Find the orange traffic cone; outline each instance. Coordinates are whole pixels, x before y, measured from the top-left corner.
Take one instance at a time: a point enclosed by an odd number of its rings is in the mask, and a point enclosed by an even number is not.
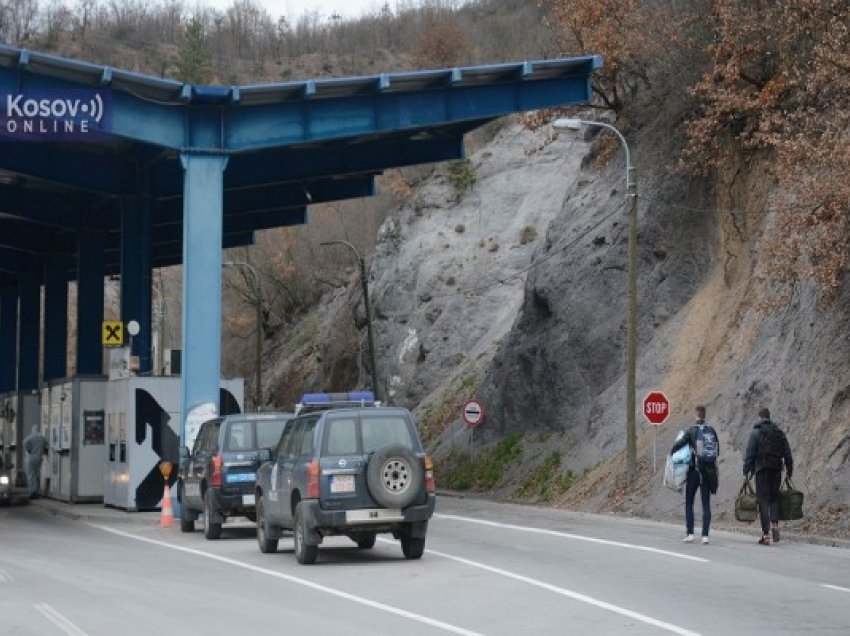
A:
[[[174,527],[174,520],[169,486],[166,481],[164,489],[164,494],[161,509],[161,517],[159,525],[161,527]]]

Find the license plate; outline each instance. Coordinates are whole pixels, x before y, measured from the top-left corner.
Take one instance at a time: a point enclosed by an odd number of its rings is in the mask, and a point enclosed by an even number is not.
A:
[[[401,521],[405,520],[400,509],[362,509],[360,510],[351,510],[346,512],[346,523],[365,523],[374,522]]]
[[[252,482],[256,480],[256,473],[250,472],[252,473],[228,473],[226,479],[227,483],[237,483]]]
[[[251,505],[255,505],[255,496],[254,494],[250,494],[248,495],[242,495],[242,501],[243,505],[247,506]]]
[[[331,479],[330,488],[331,493],[351,493],[355,492],[355,475],[333,475]]]

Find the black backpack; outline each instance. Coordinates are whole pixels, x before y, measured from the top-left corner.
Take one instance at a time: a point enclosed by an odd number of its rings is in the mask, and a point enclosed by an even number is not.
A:
[[[786,439],[784,434],[776,425],[772,423],[764,423],[760,426],[761,432],[761,436],[759,441],[758,458],[758,464],[762,467],[776,469],[781,469],[782,465],[782,460],[785,454]]]

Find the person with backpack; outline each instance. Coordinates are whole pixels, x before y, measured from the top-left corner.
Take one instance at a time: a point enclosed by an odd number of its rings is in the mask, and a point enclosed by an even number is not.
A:
[[[711,519],[711,495],[717,493],[718,483],[717,459],[719,455],[719,440],[715,429],[705,422],[706,408],[701,405],[695,408],[696,423],[673,445],[671,456],[687,444],[692,448],[691,462],[687,475],[685,486],[685,505],[686,535],[683,541],[691,544],[694,540],[694,503],[697,490],[700,491],[702,507],[702,544],[708,544]]]
[[[789,478],[793,475],[793,459],[789,443],[785,434],[770,418],[770,410],[762,407],[758,414],[761,419],[754,427],[749,438],[743,468],[744,477],[750,479],[755,473],[756,483],[756,493],[762,530],[762,536],[758,543],[767,546],[780,540],[779,525],[779,496],[783,464]]]

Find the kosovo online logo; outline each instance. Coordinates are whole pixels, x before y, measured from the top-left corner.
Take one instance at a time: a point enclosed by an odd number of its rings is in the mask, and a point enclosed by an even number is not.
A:
[[[109,138],[112,124],[111,91],[86,89],[42,89],[1,92],[2,102],[0,106],[0,137],[15,141],[95,141]]]

